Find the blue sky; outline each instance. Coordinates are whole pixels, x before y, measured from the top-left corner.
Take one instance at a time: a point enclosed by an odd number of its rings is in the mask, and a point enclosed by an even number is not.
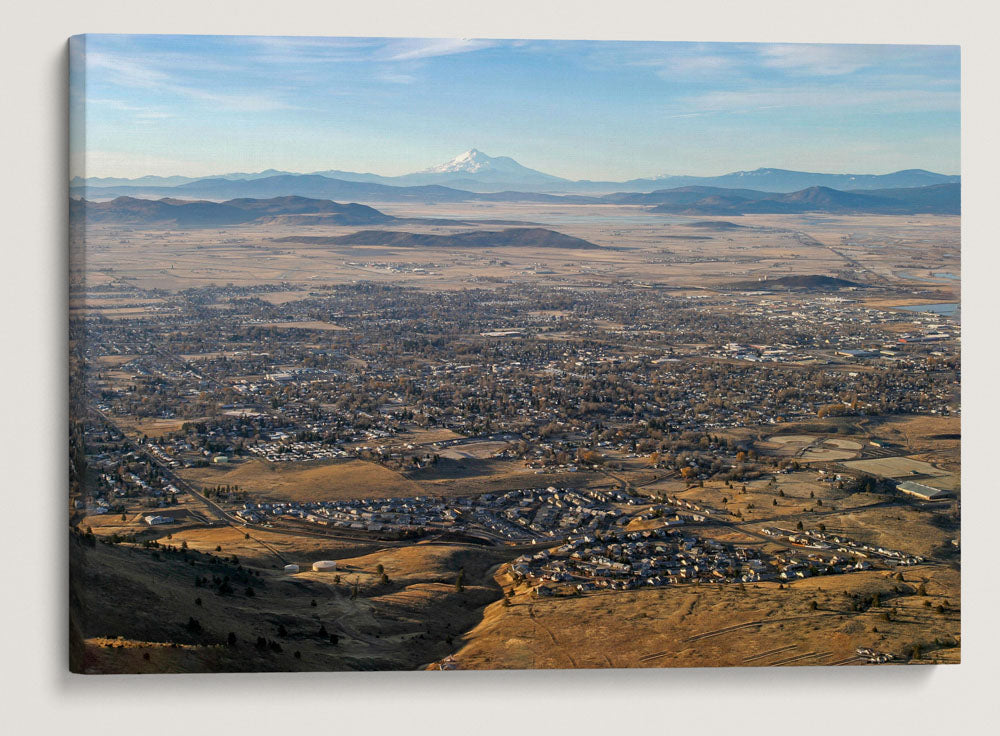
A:
[[[618,180],[662,174],[712,175],[764,166],[825,172],[882,173],[910,167],[960,173],[960,54],[957,46],[668,43],[271,37],[87,35],[84,44],[71,44],[71,61],[86,74],[71,76],[70,103],[74,115],[85,115],[87,134],[70,140],[74,174],[79,172],[85,150],[87,176],[201,175],[272,168],[304,172],[331,168],[394,175],[430,168],[474,146],[492,156],[507,155],[532,168],[563,177]]]

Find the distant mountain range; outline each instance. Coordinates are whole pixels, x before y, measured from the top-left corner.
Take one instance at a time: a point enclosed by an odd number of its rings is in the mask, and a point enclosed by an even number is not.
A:
[[[70,218],[74,226],[85,221],[139,227],[188,228],[219,227],[242,224],[261,224],[358,226],[386,224],[403,225],[407,224],[461,226],[501,225],[508,226],[531,226],[535,224],[514,220],[462,220],[439,218],[402,218],[391,216],[369,206],[354,203],[342,204],[333,201],[292,196],[264,199],[236,199],[220,202],[164,198],[157,200],[124,197],[102,202],[70,199]]]
[[[207,178],[223,178],[233,180],[241,180],[263,178],[276,175],[290,173],[273,169],[269,169],[254,173],[248,173],[240,172],[221,175],[213,175],[205,177],[169,176],[168,177],[149,175],[132,179],[116,177],[92,177],[85,179],[78,176],[72,178],[69,184],[73,187],[87,186],[96,187],[133,186],[166,186],[173,187]]]
[[[318,176],[289,178],[283,175],[257,180],[199,182],[217,196],[237,189],[244,195],[219,202],[168,197],[153,200],[122,195],[104,203],[71,198],[71,216],[75,222],[82,216],[91,222],[182,227],[207,227],[279,220],[289,224],[362,225],[406,222],[364,204],[339,204],[331,199],[362,199],[371,188],[389,190],[395,201],[413,201],[425,203],[473,201],[550,202],[569,204],[617,204],[646,205],[651,213],[699,216],[818,213],[843,214],[960,214],[961,184],[941,184],[924,187],[876,190],[861,192],[812,187],[785,195],[755,190],[694,186],[643,193],[618,193],[601,197],[563,196],[515,192],[484,194],[438,187],[387,187],[383,185],[342,182]],[[419,219],[426,224],[464,224],[460,221]],[[191,194],[190,184],[166,190]],[[374,199],[388,201],[386,193]]]
[[[395,186],[376,183],[350,181],[319,175],[280,174],[251,180],[203,179],[172,187],[154,186],[70,187],[70,195],[90,200],[107,199],[121,196],[155,198],[178,198],[224,200],[249,197],[258,198],[269,198],[294,195],[312,198],[374,202],[412,202],[421,204],[478,201],[504,202],[509,201],[568,202],[567,197],[543,193],[517,192],[480,193],[437,185]],[[580,197],[578,203],[590,202],[590,198]]]
[[[423,222],[438,224],[469,225],[474,223],[460,221],[395,218],[368,206],[294,197],[286,197],[263,200],[239,199],[221,202],[140,199],[121,197],[107,202],[95,203],[83,200],[70,200],[71,223],[91,222],[146,227],[199,228],[255,223],[346,225],[397,224]],[[274,242],[296,242],[321,245],[336,244],[406,247],[495,247],[512,246],[573,249],[598,249],[602,247],[588,241],[541,227],[517,227],[494,231],[477,230],[446,235],[379,230],[364,230],[344,236],[294,236],[278,238]]]
[[[307,188],[310,177],[320,177],[338,181],[398,187],[418,187],[435,186],[480,193],[494,193],[512,190],[529,193],[556,194],[604,194],[619,191],[644,193],[662,189],[692,186],[712,186],[726,188],[751,188],[759,191],[787,193],[815,186],[821,186],[844,190],[862,190],[916,187],[959,182],[960,177],[913,169],[881,175],[812,173],[770,168],[734,172],[716,177],[680,176],[668,175],[617,182],[609,181],[571,180],[528,168],[508,156],[491,157],[474,148],[447,162],[422,171],[398,176],[385,176],[332,169],[303,174],[271,169],[255,173],[234,173],[198,178],[178,176],[165,177],[147,176],[135,179],[111,178],[75,178],[69,183],[75,195],[91,198],[123,195],[136,196],[169,196],[161,188],[179,188],[209,182],[216,184],[190,189],[198,196],[211,196],[205,193],[211,187],[224,187],[220,182],[243,182],[281,177],[300,177]],[[110,190],[105,193],[96,193],[97,189]]]
[[[153,226],[185,228],[214,227],[239,224],[275,222],[279,221],[289,224],[360,225],[384,224],[397,219],[369,206],[358,204],[340,204],[331,201],[290,196],[268,199],[235,199],[223,202],[189,201],[170,199],[154,200],[120,197],[110,201],[97,203],[83,200],[70,200],[70,220],[75,223],[85,220],[89,222],[152,227]]]
[[[806,172],[769,168],[759,168],[752,171],[739,171],[715,177],[673,176],[660,177],[652,180],[637,180],[625,183],[636,185],[622,188],[638,192],[692,186],[710,186],[722,188],[750,189],[778,193],[789,193],[812,187],[826,187],[845,191],[922,187],[940,184],[959,184],[962,177],[955,175],[944,175],[920,169],[909,169],[881,175],[859,174],[833,174]],[[647,187],[646,182],[655,186]]]
[[[726,189],[707,187],[692,187],[619,197],[617,201],[634,204],[654,204],[650,211],[657,213],[696,215],[785,214],[815,212],[848,214],[853,213],[886,214],[959,214],[961,202],[960,184],[939,184],[926,187],[856,191],[844,191],[817,186],[786,194],[779,194],[743,189]]]

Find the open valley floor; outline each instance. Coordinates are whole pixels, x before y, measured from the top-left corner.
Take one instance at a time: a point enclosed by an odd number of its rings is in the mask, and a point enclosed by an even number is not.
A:
[[[959,217],[945,214],[752,214],[718,217],[657,213],[636,205],[493,202],[371,202],[373,224],[333,224],[323,215],[274,215],[267,220],[195,227],[101,219],[74,224],[70,279],[71,397],[70,455],[71,659],[74,670],[94,673],[226,671],[917,664],[960,661],[961,341]]]

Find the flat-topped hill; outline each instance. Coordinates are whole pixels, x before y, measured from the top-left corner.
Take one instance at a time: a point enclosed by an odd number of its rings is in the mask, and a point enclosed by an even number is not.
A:
[[[831,290],[846,288],[865,288],[864,284],[840,278],[823,275],[789,275],[768,279],[764,281],[753,281],[741,282],[731,285],[737,289],[798,289]]]
[[[447,235],[378,230],[364,230],[349,235],[324,237],[320,236],[292,236],[279,238],[274,242],[294,242],[318,245],[343,245],[430,248],[509,247],[583,249],[597,249],[602,247],[588,241],[544,228],[509,228],[498,231],[473,231]]]

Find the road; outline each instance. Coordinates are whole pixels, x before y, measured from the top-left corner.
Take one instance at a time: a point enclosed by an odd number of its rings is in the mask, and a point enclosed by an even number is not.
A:
[[[125,443],[138,454],[145,458],[151,465],[157,467],[163,477],[203,505],[211,515],[216,517],[222,523],[241,531],[279,560],[283,565],[288,563],[283,555],[265,542],[249,533],[245,528],[244,522],[237,517],[233,516],[202,494],[189,483],[180,477],[149,452],[145,447],[132,441],[105,413],[93,406],[94,412],[107,424],[123,435]]]

